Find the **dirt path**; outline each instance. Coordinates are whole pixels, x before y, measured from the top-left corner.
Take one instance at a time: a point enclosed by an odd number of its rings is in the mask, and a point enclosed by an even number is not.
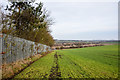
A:
[[[57,51],[54,56],[54,63],[53,67],[52,67],[50,72],[52,73],[48,76],[51,78],[60,78],[61,76],[61,72],[57,71],[59,70],[58,58]]]

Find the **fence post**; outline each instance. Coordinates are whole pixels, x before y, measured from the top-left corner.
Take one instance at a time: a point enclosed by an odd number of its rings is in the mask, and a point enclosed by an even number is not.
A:
[[[0,80],[2,79],[2,53],[1,55],[2,51],[2,33],[0,33]]]

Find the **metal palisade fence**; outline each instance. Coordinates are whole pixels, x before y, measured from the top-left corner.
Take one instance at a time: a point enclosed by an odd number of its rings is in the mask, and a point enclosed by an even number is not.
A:
[[[2,53],[2,34],[0,32],[0,53]],[[0,66],[2,63],[2,54],[0,54]]]
[[[31,56],[33,56],[37,54],[41,54],[42,52],[46,52],[51,51],[51,48],[48,46],[38,43],[23,39],[22,38],[14,37],[10,35],[2,34],[2,36],[0,38],[0,59],[1,61],[0,65],[2,64],[15,62],[19,60],[22,60]]]

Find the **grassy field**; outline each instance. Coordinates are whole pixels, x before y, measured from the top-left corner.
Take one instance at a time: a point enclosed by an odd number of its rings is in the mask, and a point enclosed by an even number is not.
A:
[[[117,78],[118,76],[118,45],[108,45],[106,46],[91,47],[85,48],[73,49],[57,50],[52,53],[49,54],[43,57],[34,63],[19,74],[14,77],[17,78]]]

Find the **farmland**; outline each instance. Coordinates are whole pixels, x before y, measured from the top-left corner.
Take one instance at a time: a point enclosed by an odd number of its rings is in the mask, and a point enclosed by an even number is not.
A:
[[[105,46],[89,47],[85,48],[69,49],[60,50],[56,50],[53,52],[41,58],[37,61],[32,64],[27,68],[19,74],[14,77],[15,78],[117,78],[118,76],[118,45],[107,45]]]

